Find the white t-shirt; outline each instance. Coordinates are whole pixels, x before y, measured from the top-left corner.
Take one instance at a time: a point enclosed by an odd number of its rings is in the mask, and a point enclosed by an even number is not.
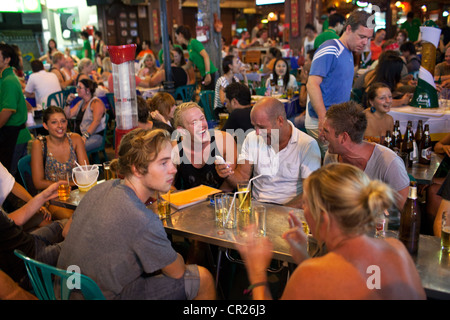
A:
[[[393,190],[399,191],[404,189],[409,186],[410,180],[404,164],[403,160],[390,149],[379,144],[375,144],[375,147],[365,167],[364,171],[371,180],[380,180],[389,185]],[[324,158],[324,165],[335,162],[338,162],[338,154],[331,154],[327,152]]]
[[[10,174],[8,170],[0,163],[0,206],[2,205],[6,198],[10,193],[14,185],[15,181],[14,177]]]
[[[36,73],[32,73],[29,78],[26,86],[25,91],[29,93],[35,93],[36,105],[36,110],[42,110],[42,103],[47,104],[47,100],[49,95],[62,90],[59,81],[57,77],[54,73],[43,70]]]
[[[315,139],[297,129],[289,120],[288,122],[292,128],[292,134],[287,146],[279,152],[276,152],[272,146],[268,146],[262,137],[257,135],[255,131],[249,133],[244,141],[241,152],[238,158],[238,163],[247,160],[253,164],[253,176],[264,175],[252,181],[252,194],[257,201],[284,204],[303,192],[303,179],[307,178],[312,172],[320,168],[321,162],[321,155],[318,144]],[[273,140],[271,144],[275,144]]]

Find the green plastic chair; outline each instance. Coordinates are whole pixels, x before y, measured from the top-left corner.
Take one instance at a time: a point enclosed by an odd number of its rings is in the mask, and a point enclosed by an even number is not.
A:
[[[196,87],[195,83],[191,85],[179,86],[180,87],[176,88],[174,95],[175,100],[177,100],[178,97],[181,97],[181,99],[183,102],[187,102],[192,101],[192,99],[194,95]]]
[[[14,254],[18,257],[23,260],[35,294],[40,300],[57,300],[55,295],[54,286],[54,281],[59,281],[60,287],[60,294],[61,300],[69,300],[71,294],[73,289],[72,289],[67,286],[68,283],[72,284],[72,280],[76,275],[80,280],[80,290],[86,300],[106,300],[102,292],[96,283],[90,278],[82,274],[68,272],[35,260],[26,256],[21,250],[14,250]]]
[[[115,102],[114,93],[106,93],[106,96],[108,101],[111,108],[108,112],[111,114],[110,123],[108,123],[107,130],[108,130],[106,140],[107,143],[112,145],[112,148],[115,149],[115,130],[116,126],[115,115]]]
[[[65,106],[66,92],[67,91],[63,90],[50,94],[48,97],[46,107],[45,105],[43,109],[45,109],[49,106],[58,106],[62,108]]]
[[[28,154],[20,159],[19,158],[18,165],[18,170],[23,183],[23,187],[32,195],[34,196],[38,193],[35,187],[34,186],[32,179],[31,164],[31,155]]]
[[[104,159],[104,161],[108,161],[108,160],[105,148],[107,136],[109,116],[107,112],[105,115],[106,126],[103,132],[103,136],[102,143],[99,147],[94,149],[86,153],[89,158],[91,154],[93,158],[93,164],[101,164],[102,162],[100,161],[99,154],[100,152],[103,153]]]
[[[203,109],[204,110],[207,121],[216,120],[217,120],[214,113],[214,101],[215,91],[213,90],[206,90],[200,92],[200,100],[199,104]]]

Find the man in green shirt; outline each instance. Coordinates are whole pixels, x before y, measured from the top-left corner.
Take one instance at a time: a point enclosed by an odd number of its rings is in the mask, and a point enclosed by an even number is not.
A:
[[[92,59],[92,49],[89,40],[89,35],[86,31],[82,31],[81,33],[81,37],[83,41],[83,57],[85,58],[89,58],[91,61]]]
[[[340,34],[343,28],[343,26],[345,22],[345,17],[337,13],[335,13],[330,16],[328,20],[329,22],[329,28],[317,36],[314,41],[314,49],[316,49],[323,43],[328,40],[333,39],[339,39]]]
[[[202,43],[191,37],[190,29],[184,26],[179,26],[175,31],[175,36],[178,43],[182,45],[186,45],[189,53],[189,62],[193,63],[198,69],[201,75],[203,84],[202,89],[205,90],[215,90],[215,74],[218,69],[214,65],[211,60]]]
[[[420,29],[421,23],[419,19],[418,18],[414,18],[414,14],[412,11],[407,13],[407,20],[401,25],[400,29],[405,29],[408,33],[408,37],[410,42],[415,42],[418,40]]]
[[[9,172],[11,169],[13,155],[15,150],[16,144],[26,143],[31,137],[29,132],[25,125],[27,118],[27,109],[25,100],[20,83],[14,72],[13,67],[17,67],[19,63],[18,56],[12,47],[7,44],[0,44],[0,161]]]

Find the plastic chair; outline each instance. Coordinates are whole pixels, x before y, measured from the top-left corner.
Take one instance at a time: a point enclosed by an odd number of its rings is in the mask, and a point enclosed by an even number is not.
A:
[[[175,101],[180,96],[182,101],[184,102],[188,102],[193,100],[192,99],[194,95],[196,87],[195,83],[191,85],[179,86],[180,87],[176,88],[174,95]]]
[[[18,169],[21,179],[22,179],[24,188],[32,195],[34,196],[38,193],[32,181],[31,162],[31,155],[28,154],[20,159],[19,158],[18,165]]]
[[[18,257],[23,260],[35,294],[40,300],[57,300],[55,295],[54,286],[54,281],[59,281],[60,287],[60,294],[61,300],[69,300],[69,298],[73,289],[67,286],[68,283],[72,284],[72,280],[75,277],[79,277],[80,281],[80,290],[86,300],[106,300],[102,292],[96,283],[90,278],[82,274],[68,272],[27,257],[22,251],[14,250],[14,254]]]
[[[61,107],[62,108],[63,108],[65,104],[65,100],[67,96],[65,90],[63,90],[50,94],[48,97],[46,107],[45,105],[43,109],[46,109],[47,107],[52,105]],[[55,103],[52,102],[55,101]]]
[[[116,126],[115,115],[115,102],[114,93],[108,93],[107,92],[106,97],[109,103],[111,109],[107,111],[107,112],[111,114],[110,121],[109,125],[107,127],[108,129],[106,141],[109,144],[111,144],[113,149],[115,149],[115,130]]]
[[[207,121],[216,120],[218,120],[216,118],[213,110],[214,102],[215,91],[211,90],[200,91],[200,100],[199,104],[203,109],[204,110]]]
[[[102,152],[104,157],[104,161],[108,161],[107,155],[106,153],[105,146],[106,142],[109,117],[108,113],[105,114],[105,119],[106,125],[104,130],[103,131],[103,135],[102,144],[98,147],[86,153],[89,158],[91,154],[93,157],[93,163],[101,164],[100,163],[99,153]]]

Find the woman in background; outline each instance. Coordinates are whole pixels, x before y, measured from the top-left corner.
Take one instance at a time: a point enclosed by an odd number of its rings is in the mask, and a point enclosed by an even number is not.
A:
[[[367,127],[364,135],[364,139],[372,142],[381,143],[385,136],[387,130],[393,133],[394,125],[394,121],[392,116],[388,114],[391,109],[393,99],[392,98],[392,94],[389,86],[383,83],[375,83],[370,86],[368,93],[368,102],[369,106],[364,111],[367,118]]]

